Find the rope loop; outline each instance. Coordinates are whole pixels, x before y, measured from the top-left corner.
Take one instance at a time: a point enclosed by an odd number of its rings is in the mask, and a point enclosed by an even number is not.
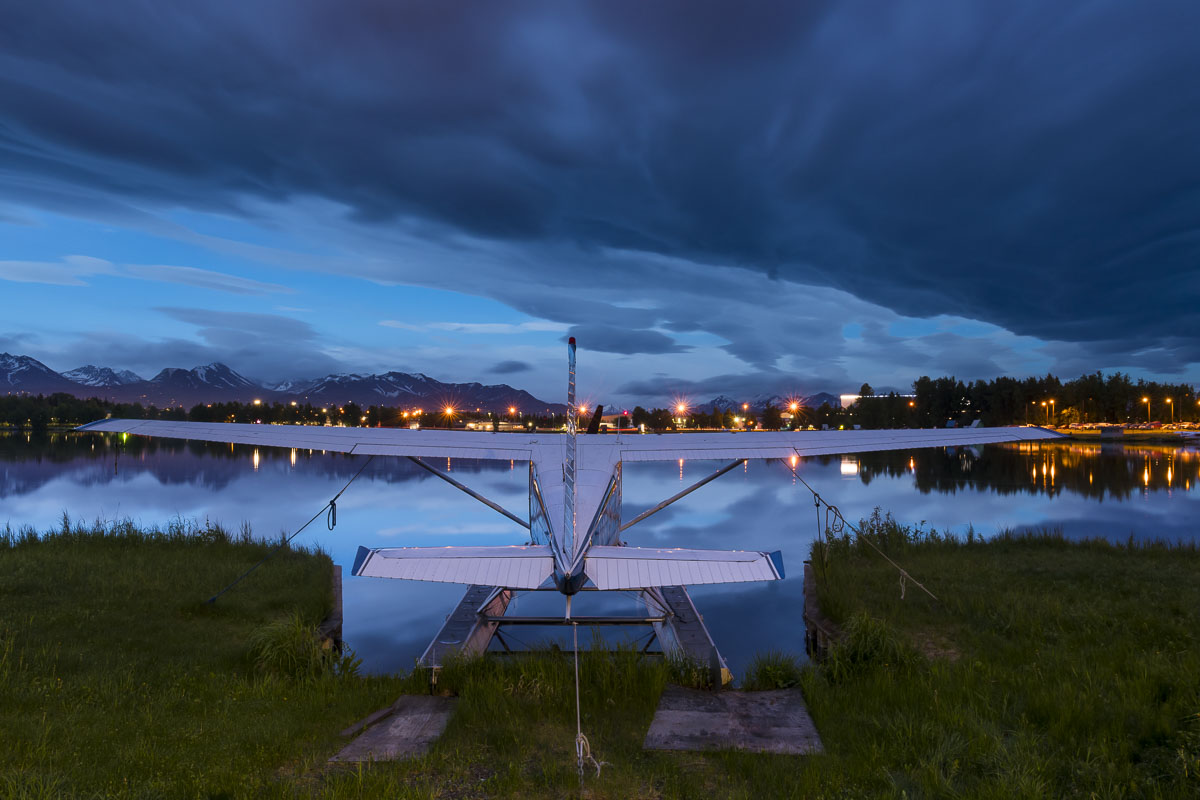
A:
[[[337,523],[336,502],[336,497],[328,503],[327,524],[327,529],[331,531],[335,528]]]

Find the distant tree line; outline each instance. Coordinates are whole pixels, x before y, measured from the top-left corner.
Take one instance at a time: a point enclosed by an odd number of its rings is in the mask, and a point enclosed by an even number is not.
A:
[[[1020,379],[1003,377],[966,383],[951,377],[921,377],[913,383],[913,396],[875,393],[864,383],[858,400],[848,408],[836,408],[827,404],[790,414],[776,407],[698,411],[635,407],[629,415],[629,425],[657,432],[685,429],[716,430],[738,428],[774,430],[805,427],[921,428],[968,425],[977,420],[988,426],[1016,424],[1068,424],[1078,422],[1122,423],[1144,421],[1200,421],[1200,404],[1193,386],[1132,379],[1121,372],[1106,376],[1098,372],[1065,382],[1054,376]],[[230,402],[166,408],[75,397],[64,392],[47,395],[0,395],[0,426],[38,429],[74,426],[108,417],[122,418],[277,424],[308,424],[383,427],[463,428],[469,424],[479,429],[558,429],[565,425],[565,415],[429,409],[420,413],[391,406],[328,405]]]

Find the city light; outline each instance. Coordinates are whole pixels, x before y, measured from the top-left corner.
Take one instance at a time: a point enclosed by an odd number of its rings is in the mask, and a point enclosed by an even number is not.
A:
[[[253,401],[253,405],[257,406],[262,404],[262,403],[261,399],[254,399]]]
[[[512,406],[511,405],[508,409],[508,413],[513,416],[516,412],[516,408]]]
[[[686,414],[687,410],[686,404],[682,403],[678,403],[676,406],[677,413],[681,415]]]
[[[789,409],[794,415],[799,409],[799,403],[793,400],[789,405]]]

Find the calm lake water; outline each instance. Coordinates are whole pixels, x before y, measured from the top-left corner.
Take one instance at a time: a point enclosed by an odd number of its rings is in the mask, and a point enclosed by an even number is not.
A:
[[[853,522],[881,507],[906,524],[989,535],[1004,529],[1058,529],[1071,537],[1200,540],[1200,448],[1055,442],[1051,443],[932,449],[801,460],[798,472]],[[113,434],[0,434],[0,524],[44,530],[58,526],[64,512],[82,521],[130,519],[150,527],[176,518],[216,522],[234,531],[247,523],[256,534],[270,537],[292,532],[319,510],[360,468],[365,458],[315,452],[120,437]],[[781,463],[759,463],[739,468],[626,532],[632,545],[783,550],[788,578],[776,583],[693,588],[692,597],[735,674],[741,675],[752,653],[773,647],[803,653],[801,567],[816,532],[812,496]],[[395,458],[376,458],[338,502],[338,525],[332,532],[319,519],[295,540],[297,544],[319,545],[348,569],[358,545],[378,546],[523,543],[525,530],[410,463]],[[409,669],[461,596],[463,587],[349,577],[344,581],[345,637],[374,673]],[[689,461],[684,463],[626,465],[623,514],[626,520],[718,468],[717,462]],[[528,507],[526,465],[454,459],[448,466],[457,479],[523,517]],[[575,613],[640,613],[632,598],[582,596]],[[509,613],[562,613],[561,595],[521,595]],[[526,642],[555,638],[556,630],[520,629],[516,635]],[[918,576],[936,592],[936,576]]]

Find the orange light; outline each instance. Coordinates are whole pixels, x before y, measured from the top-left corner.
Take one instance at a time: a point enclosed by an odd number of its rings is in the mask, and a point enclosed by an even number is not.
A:
[[[748,411],[749,405],[748,403],[743,403],[743,409],[744,411]]]
[[[509,415],[517,413],[515,407],[510,406],[508,410]]]
[[[450,406],[446,406],[444,409],[444,414],[449,416],[454,414],[454,408]]]
[[[799,405],[796,401],[789,404],[789,410],[794,413],[798,411]]]
[[[587,413],[588,409],[587,404],[582,404],[584,405],[580,405],[578,409],[580,413]]]
[[[676,406],[677,413],[681,414],[685,414],[687,410],[687,405],[681,403]]]

